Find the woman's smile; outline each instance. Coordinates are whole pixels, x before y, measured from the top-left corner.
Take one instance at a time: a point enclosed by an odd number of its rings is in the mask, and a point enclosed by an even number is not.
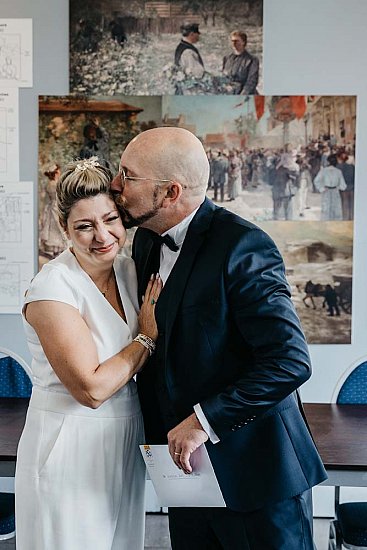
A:
[[[91,250],[91,252],[102,254],[110,252],[114,247],[116,245],[116,241],[112,243],[107,245],[101,246],[92,247]]]

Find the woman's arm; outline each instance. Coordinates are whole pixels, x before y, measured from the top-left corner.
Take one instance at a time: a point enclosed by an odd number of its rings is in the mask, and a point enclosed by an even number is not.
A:
[[[61,381],[77,401],[88,407],[97,408],[130,380],[144,364],[149,356],[149,352],[141,343],[133,341],[119,352],[102,363],[98,361],[97,349],[90,330],[77,309],[70,305],[59,302],[46,300],[33,302],[27,305],[25,314],[27,320],[36,331],[45,354],[55,372]],[[155,341],[157,334],[157,330],[154,315],[155,306],[151,304],[152,298],[157,299],[162,287],[160,278],[149,282],[139,318],[140,330]]]

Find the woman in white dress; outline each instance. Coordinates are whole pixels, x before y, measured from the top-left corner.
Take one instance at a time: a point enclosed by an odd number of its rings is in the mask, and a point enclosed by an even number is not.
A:
[[[17,550],[141,550],[144,545],[144,502],[145,470],[138,446],[144,442],[143,425],[134,377],[154,350],[157,331],[154,315],[155,303],[163,286],[159,278],[152,277],[148,285],[141,310],[138,317],[136,273],[133,261],[126,256],[117,255],[125,240],[126,233],[109,191],[111,173],[94,158],[69,164],[57,184],[57,197],[60,221],[72,246],[42,268],[32,282],[26,295],[23,313],[26,334],[32,357],[33,389],[24,430],[19,444],[16,474],[16,524]]]
[[[344,191],[347,187],[342,171],[337,166],[337,159],[336,155],[330,155],[327,160],[329,164],[326,168],[321,168],[314,180],[315,187],[321,194],[321,221],[336,220],[343,220],[342,207],[342,203],[340,191]]]

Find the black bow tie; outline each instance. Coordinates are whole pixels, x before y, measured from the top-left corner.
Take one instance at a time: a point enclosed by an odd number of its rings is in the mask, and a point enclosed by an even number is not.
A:
[[[177,252],[178,251],[180,247],[176,244],[172,237],[168,235],[162,236],[152,231],[150,236],[152,240],[156,243],[159,243],[160,245],[165,244],[171,250],[175,252]]]

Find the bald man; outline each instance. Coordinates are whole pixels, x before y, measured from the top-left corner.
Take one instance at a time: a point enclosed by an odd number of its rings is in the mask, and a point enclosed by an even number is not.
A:
[[[208,160],[201,143],[194,135],[184,129],[164,127],[146,131],[134,138],[122,155],[119,173],[111,185],[126,226],[139,226],[134,238],[133,254],[137,270],[140,297],[151,273],[159,270],[165,286],[155,306],[159,334],[156,351],[137,379],[145,423],[147,444],[168,444],[172,459],[183,472],[191,472],[190,456],[200,445],[206,444],[227,508],[170,508],[169,513],[171,542],[173,550],[236,549],[267,550],[313,550],[311,488],[327,477],[306,425],[296,391],[311,375],[311,367],[305,339],[292,303],[281,257],[273,241],[259,228],[224,209],[217,207],[205,197],[209,173]]]

